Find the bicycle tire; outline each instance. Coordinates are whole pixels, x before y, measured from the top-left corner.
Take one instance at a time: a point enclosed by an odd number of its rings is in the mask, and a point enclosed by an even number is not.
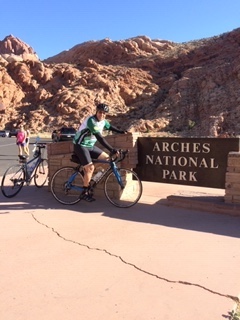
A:
[[[118,168],[117,171],[121,178],[124,184],[123,189],[120,185],[114,173],[115,172],[110,172],[106,178],[104,184],[104,192],[106,197],[114,206],[122,208],[126,208],[130,207],[134,205],[138,202],[141,197],[142,193],[142,182],[134,171],[129,169],[122,168]]]
[[[46,182],[48,178],[48,163],[46,159],[42,159],[40,163],[37,166],[35,170],[34,176],[34,180],[35,186],[39,188],[43,187]]]
[[[8,198],[11,198],[18,194],[22,188],[24,184],[25,180],[25,172],[21,164],[18,165],[14,165],[8,168],[4,174],[4,175],[1,182],[1,190],[3,195]]]
[[[79,190],[77,190],[73,189],[74,185],[76,187],[83,187],[83,176],[82,176],[79,171],[78,173],[74,167],[65,167],[58,169],[54,174],[51,180],[50,187],[51,192],[55,199],[59,202],[66,205],[71,205],[75,204],[80,201],[80,194]],[[68,182],[69,178],[76,172],[76,176],[73,182],[71,183]]]

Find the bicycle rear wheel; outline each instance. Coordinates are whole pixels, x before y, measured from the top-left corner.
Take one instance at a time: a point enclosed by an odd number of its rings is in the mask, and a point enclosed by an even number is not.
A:
[[[8,198],[14,197],[17,193],[19,193],[23,186],[25,181],[25,172],[22,166],[23,165],[16,165],[9,167],[5,173],[2,179],[1,186],[1,190],[3,195]]]
[[[34,175],[34,182],[37,188],[43,187],[46,182],[48,178],[48,163],[46,159],[42,159],[42,160],[38,165],[36,168]]]
[[[80,201],[80,196],[81,190],[79,189],[83,187],[83,178],[79,171],[72,167],[63,167],[56,171],[53,176],[51,180],[50,187],[52,193],[55,199],[59,202],[63,204],[74,204]]]
[[[107,198],[111,203],[117,207],[126,208],[130,207],[136,204],[139,200],[142,194],[142,183],[136,173],[129,169],[121,168],[117,169],[118,179],[116,177],[114,173],[112,172],[107,176],[104,185],[104,191]],[[122,187],[118,181],[121,181],[123,185]]]

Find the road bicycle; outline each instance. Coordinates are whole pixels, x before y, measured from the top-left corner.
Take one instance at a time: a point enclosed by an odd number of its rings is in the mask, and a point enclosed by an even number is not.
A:
[[[137,174],[132,169],[120,168],[117,164],[124,160],[129,150],[123,151],[119,149],[119,156],[114,158],[110,157],[109,160],[93,160],[94,163],[105,165],[107,168],[97,172],[93,177],[90,183],[89,190],[92,196],[94,188],[103,180],[104,186],[104,192],[106,197],[114,206],[122,208],[127,208],[136,204],[142,196],[142,183]],[[50,183],[50,189],[55,199],[59,202],[66,205],[71,205],[75,204],[81,200],[81,194],[83,190],[83,174],[84,176],[83,168],[75,154],[73,154],[71,160],[73,162],[77,163],[78,165],[74,167],[68,166],[60,168],[54,173]]]
[[[8,168],[4,174],[2,179],[1,186],[1,190],[3,195],[8,198],[12,198],[19,193],[25,183],[29,186],[33,179],[35,186],[39,188],[43,186],[46,182],[48,178],[48,163],[44,156],[44,151],[47,145],[36,142],[34,145],[33,155],[32,159],[28,161],[26,156],[19,155],[19,164],[14,165]]]

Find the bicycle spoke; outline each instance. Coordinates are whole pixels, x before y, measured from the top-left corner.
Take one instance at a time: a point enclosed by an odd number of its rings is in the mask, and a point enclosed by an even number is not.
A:
[[[22,188],[25,180],[25,173],[22,166],[20,165],[16,165],[9,167],[5,173],[2,179],[1,186],[1,190],[4,196],[8,198],[14,197]]]
[[[142,194],[142,184],[136,173],[129,169],[122,168],[117,170],[117,174],[119,175],[118,180],[113,172],[108,175],[105,181],[104,190],[106,196],[109,201],[114,205],[118,207],[126,208],[132,206],[138,202]],[[118,183],[121,182],[122,186]]]
[[[81,189],[83,186],[83,178],[81,174],[74,169],[76,168],[70,167],[64,167],[56,171],[51,180],[51,185],[50,183],[51,191],[56,200],[63,204],[74,204],[80,201],[80,197]]]
[[[34,176],[34,182],[36,186],[40,188],[40,187],[45,186],[43,185],[47,182],[48,176],[48,163],[46,159],[43,159],[38,165],[35,171]]]

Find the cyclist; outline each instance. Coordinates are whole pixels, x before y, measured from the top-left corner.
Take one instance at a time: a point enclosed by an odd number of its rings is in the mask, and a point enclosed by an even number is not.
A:
[[[118,150],[114,148],[106,141],[102,135],[104,129],[112,131],[123,134],[128,131],[120,130],[113,126],[105,119],[106,115],[109,111],[109,106],[103,103],[97,104],[95,115],[90,116],[86,118],[80,126],[78,131],[75,135],[73,141],[74,147],[74,151],[78,158],[84,169],[84,189],[82,193],[81,198],[89,202],[91,202],[95,200],[89,192],[89,184],[92,177],[94,171],[94,167],[92,159],[99,159],[104,160],[110,157],[108,154],[96,146],[94,145],[97,141],[104,147],[109,150],[112,155],[118,154]]]

